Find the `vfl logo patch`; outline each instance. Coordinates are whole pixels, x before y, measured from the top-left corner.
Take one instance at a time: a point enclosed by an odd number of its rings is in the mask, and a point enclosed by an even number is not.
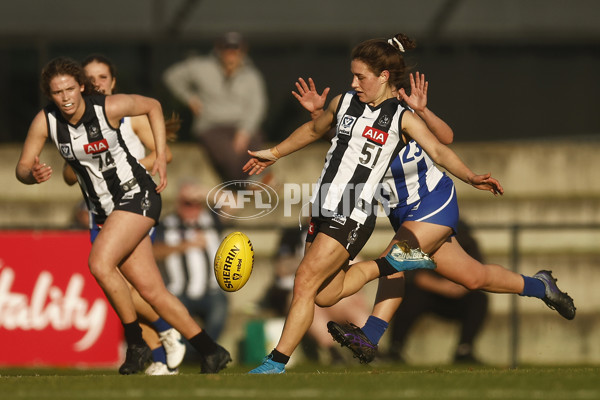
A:
[[[61,143],[60,146],[60,152],[63,158],[68,159],[75,159],[72,149],[71,144],[69,143]]]
[[[388,133],[383,131],[381,131],[375,128],[367,126],[364,130],[362,136],[373,142],[383,145],[386,143],[388,137]]]
[[[84,150],[86,154],[94,154],[102,152],[107,151],[109,147],[106,139],[102,139],[102,140],[84,145]]]
[[[356,121],[356,117],[347,115],[345,115],[342,119],[341,123],[338,127],[338,132],[339,134],[350,135],[353,126]]]

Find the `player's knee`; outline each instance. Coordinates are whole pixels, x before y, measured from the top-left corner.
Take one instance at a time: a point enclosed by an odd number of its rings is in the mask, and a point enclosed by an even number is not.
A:
[[[316,295],[316,290],[310,285],[306,282],[301,282],[295,281],[293,292],[293,299],[307,298],[311,298],[315,299]]]
[[[164,288],[158,285],[154,286],[150,285],[146,286],[137,285],[136,289],[142,299],[153,307],[160,303],[165,302],[170,302],[177,301],[177,298],[169,292]]]
[[[96,257],[91,256],[88,261],[88,265],[90,272],[95,279],[99,282],[103,282],[107,277],[109,272],[107,269],[106,264]]]
[[[305,268],[303,269],[299,268],[296,274],[294,282],[294,293],[301,292],[298,294],[312,293],[313,297],[322,283],[322,279],[319,279],[318,274],[317,274],[310,270]]]

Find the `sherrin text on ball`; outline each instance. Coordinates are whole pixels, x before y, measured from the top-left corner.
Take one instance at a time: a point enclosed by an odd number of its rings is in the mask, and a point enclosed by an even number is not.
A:
[[[254,261],[254,252],[252,244],[249,238],[243,233],[238,231],[230,234],[223,239],[216,253],[214,261],[214,271],[216,279],[219,285],[224,291],[233,292],[242,288],[248,280],[252,272]]]

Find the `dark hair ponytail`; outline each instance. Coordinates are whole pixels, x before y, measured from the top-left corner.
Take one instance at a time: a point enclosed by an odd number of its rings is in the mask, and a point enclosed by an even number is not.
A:
[[[378,75],[385,70],[390,71],[389,84],[396,89],[403,88],[406,80],[407,69],[404,59],[404,53],[408,50],[416,49],[416,43],[405,34],[399,33],[388,39],[372,39],[361,43],[354,48],[351,55],[353,60],[359,60],[365,63],[374,74]]]

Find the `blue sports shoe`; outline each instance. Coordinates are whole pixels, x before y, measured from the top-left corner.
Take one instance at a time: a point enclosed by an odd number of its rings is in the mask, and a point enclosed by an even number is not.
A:
[[[385,258],[397,271],[404,271],[418,269],[435,269],[437,264],[425,253],[419,248],[413,249],[404,241],[395,244]]]
[[[254,374],[278,374],[285,373],[285,364],[273,361],[271,353],[263,359],[263,363],[254,369],[247,373]]]
[[[545,286],[545,295],[542,299],[549,308],[557,311],[560,315],[569,320],[571,320],[575,317],[576,309],[573,300],[566,292],[562,292],[557,286],[556,283],[557,279],[554,278],[551,271],[543,270],[539,270],[533,277],[542,281]]]

